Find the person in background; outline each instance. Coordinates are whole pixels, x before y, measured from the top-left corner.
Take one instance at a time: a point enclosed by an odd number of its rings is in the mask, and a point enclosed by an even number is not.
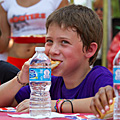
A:
[[[1,71],[0,76],[0,84],[2,84],[10,80],[17,75],[17,74],[20,70],[18,68],[11,64],[5,61],[0,60],[0,67]]]
[[[93,4],[93,8],[96,13],[102,22],[103,22],[103,0],[94,0]],[[94,64],[94,66],[98,65],[102,65],[102,45],[98,53],[97,58]]]
[[[98,108],[100,112],[101,111],[104,115],[108,110],[109,112],[110,107],[108,106],[111,105],[113,102],[113,98],[115,97],[115,93],[113,87],[112,87],[108,85],[109,86],[101,87],[97,93],[96,93],[95,97],[92,98],[94,99],[92,99],[90,107],[93,113],[94,113],[97,118],[101,117],[100,116],[100,115],[97,110],[96,108]]]
[[[44,41],[40,37],[39,40],[37,36],[41,35],[45,35],[46,33],[45,25],[46,19],[50,13],[51,13],[57,9],[58,9],[69,4],[68,0],[4,0],[0,5],[0,26],[2,35],[0,37],[0,53],[3,53],[8,47],[8,43],[9,45],[10,38],[12,38],[14,42],[11,48],[8,52],[8,56],[7,61],[8,62],[14,65],[20,69],[24,63],[26,61],[34,55],[36,45],[37,46],[44,46]],[[29,37],[32,36],[34,37]]]
[[[2,60],[6,61],[7,59],[7,53],[5,51],[4,53],[0,53],[0,60]],[[1,31],[0,29],[0,31],[0,38],[2,34]]]
[[[103,21],[103,0],[94,0],[93,5],[94,10],[97,14],[101,21]]]
[[[2,53],[0,53],[0,60],[7,61],[8,53],[8,52],[11,47],[13,43],[13,41],[11,39],[9,42],[8,48],[6,49],[7,50]],[[0,31],[0,38],[2,34],[1,31],[0,29]]]
[[[107,66],[109,70],[113,73],[113,62],[114,58],[119,50],[120,50],[120,32],[118,32],[114,37],[110,45],[107,55]]]
[[[51,85],[50,91],[52,111],[57,112],[76,112],[74,113],[81,112],[91,112],[90,105],[92,97],[98,92],[99,88],[103,87],[107,85],[113,86],[113,80],[112,73],[106,68],[102,66],[96,66],[92,68],[90,67],[94,62],[96,58],[97,54],[102,43],[103,31],[102,23],[98,16],[90,9],[84,6],[80,5],[76,5],[72,4],[72,5],[67,6],[57,10],[48,16],[46,23],[46,29],[47,33],[46,37],[45,50],[46,55],[53,61],[60,61],[60,64],[56,68],[52,70]],[[30,60],[23,65],[22,69],[17,76],[8,82],[0,86],[0,96],[3,95],[0,101],[0,107],[11,106],[17,106],[17,112],[29,112],[29,105],[30,89],[28,85],[23,87],[25,85],[29,82],[29,64]],[[71,102],[66,102],[66,99]],[[59,105],[58,101],[61,101]],[[8,94],[3,94],[7,92]]]

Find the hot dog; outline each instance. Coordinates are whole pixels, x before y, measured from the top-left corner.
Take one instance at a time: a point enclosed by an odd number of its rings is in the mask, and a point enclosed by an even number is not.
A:
[[[60,63],[60,61],[51,61],[51,68],[52,70],[56,68]]]
[[[103,119],[112,117],[114,108],[115,97],[113,100],[113,104],[112,104],[109,106],[110,108],[111,109],[104,114],[102,114],[100,110],[97,109],[97,111],[98,111],[100,115],[100,119]]]

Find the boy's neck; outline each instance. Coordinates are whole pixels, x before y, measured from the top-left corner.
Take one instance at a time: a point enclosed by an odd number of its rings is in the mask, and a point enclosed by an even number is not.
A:
[[[85,70],[86,71],[83,70],[80,72],[78,74],[78,71],[76,75],[74,71],[73,74],[71,76],[67,77],[63,77],[65,85],[67,89],[72,89],[76,87],[80,84],[81,84],[81,83],[85,78],[90,71],[92,69],[90,67]],[[84,73],[82,72],[84,71]]]

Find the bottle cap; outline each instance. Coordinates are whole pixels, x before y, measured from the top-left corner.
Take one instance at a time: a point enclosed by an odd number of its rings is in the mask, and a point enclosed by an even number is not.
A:
[[[45,51],[45,47],[35,47],[35,51]]]

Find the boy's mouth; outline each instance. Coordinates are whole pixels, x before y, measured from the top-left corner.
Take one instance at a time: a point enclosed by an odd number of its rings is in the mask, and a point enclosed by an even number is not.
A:
[[[52,70],[56,68],[61,62],[61,61],[54,60],[56,61],[51,60],[51,68]]]

